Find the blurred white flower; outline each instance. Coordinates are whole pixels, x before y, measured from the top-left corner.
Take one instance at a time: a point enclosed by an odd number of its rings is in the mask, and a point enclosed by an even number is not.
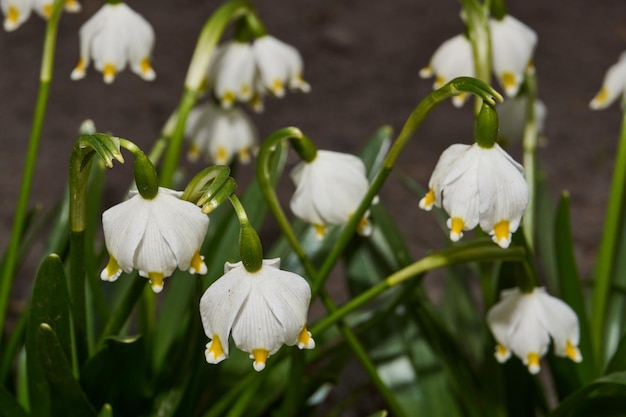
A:
[[[315,343],[306,327],[306,322],[311,294],[309,285],[304,278],[294,273],[279,269],[280,259],[263,260],[262,268],[255,272],[248,272],[241,262],[225,264],[225,274],[211,285],[202,296],[200,303],[200,312],[205,333],[211,340],[206,346],[205,356],[208,363],[216,364],[225,359],[229,352],[228,338],[230,333],[237,348],[249,353],[256,371],[263,370],[268,357],[278,351],[283,344],[290,346],[297,344],[300,349],[311,349],[315,347]]]
[[[177,267],[182,270],[189,269],[190,273],[205,274],[207,268],[199,252],[208,228],[209,219],[196,204],[179,199],[183,193],[160,187],[157,196],[149,200],[144,198],[137,192],[129,199],[110,208],[103,213],[102,218],[105,241],[110,257],[108,264],[101,273],[101,278],[106,281],[115,281],[123,271],[128,273],[137,268],[140,275],[149,279],[153,290],[158,293],[162,290],[164,278],[169,277]]]
[[[124,3],[111,4],[107,3],[80,28],[80,58],[78,64],[71,74],[71,78],[76,80],[84,77],[91,58],[93,58],[95,68],[103,73],[103,78],[106,83],[112,83],[117,73],[123,70],[128,63],[133,71],[144,79],[150,81],[155,79],[156,75],[150,63],[150,59],[155,39],[154,32],[151,25],[141,16]]]
[[[188,159],[195,162],[202,153],[206,153],[207,159],[217,165],[229,165],[236,155],[241,163],[249,163],[251,151],[255,146],[258,135],[253,123],[243,110],[235,107],[228,109],[221,108],[210,103],[192,109],[187,119],[186,134],[191,143],[188,153]]]
[[[501,295],[501,300],[488,311],[487,318],[488,324],[498,344],[495,353],[496,359],[502,363],[510,357],[512,352],[522,360],[531,374],[537,374],[540,370],[540,359],[547,351],[551,336],[554,344],[554,353],[558,356],[567,357],[577,363],[582,361],[582,356],[578,348],[579,338],[579,324],[577,316],[567,304],[560,300],[547,294],[544,288],[536,288],[530,293],[524,293],[516,288],[503,291]]]
[[[596,110],[603,109],[611,105],[619,96],[623,97],[626,92],[626,51],[621,54],[621,55],[617,63],[611,66],[606,73],[600,90],[589,104],[590,108]]]
[[[364,164],[361,159],[353,155],[330,151],[318,150],[315,158],[310,162],[303,161],[292,170],[291,177],[296,187],[295,192],[290,202],[291,211],[298,217],[314,225],[318,236],[323,238],[327,225],[343,225],[347,223],[368,191],[369,185]],[[366,214],[361,221],[357,230],[361,235],[369,235],[372,229]]]
[[[510,245],[512,233],[516,231],[528,202],[528,188],[523,173],[523,167],[512,159],[497,143],[491,148],[483,148],[475,144],[471,145],[455,144],[446,149],[442,154],[429,181],[429,190],[419,203],[420,208],[430,210],[433,205],[443,208],[449,214],[448,226],[451,230],[450,239],[457,242],[463,235],[463,230],[471,230],[479,224],[482,229],[491,235],[495,243],[504,248]]]
[[[523,139],[527,116],[527,107],[528,99],[526,94],[520,94],[515,97],[509,98],[500,103],[496,106],[498,117],[499,132],[498,136],[510,143],[518,142]],[[534,105],[534,114],[536,131],[538,135],[542,134],[547,114],[547,109],[544,103],[540,100],[535,100]]]
[[[41,16],[47,20],[51,14],[53,6],[54,0],[33,0],[33,9]],[[64,7],[66,12],[76,13],[81,11],[82,8],[79,2],[75,0],[66,0]]]
[[[537,35],[533,30],[523,23],[509,15],[505,15],[501,20],[494,19],[490,19],[491,40],[492,44],[493,71],[504,89],[507,96],[514,97],[518,92],[524,77],[524,73],[529,66],[532,65],[532,58],[537,41]]]
[[[5,17],[4,24],[4,29],[7,31],[12,31],[16,29],[29,18],[33,7],[33,0],[0,0],[0,6]]]
[[[293,47],[269,35],[265,35],[256,39],[251,43],[234,40],[227,42],[218,48],[211,59],[207,77],[209,85],[222,107],[229,109],[236,101],[249,103],[257,111],[263,111],[263,97],[269,93],[277,97],[284,97],[286,85],[289,89],[306,92],[310,91],[310,86],[302,79],[303,61],[298,51]]]
[[[453,79],[462,76],[474,77],[474,63],[471,44],[465,35],[461,34],[446,41],[436,50],[427,67],[423,68],[420,72],[421,78],[429,78],[435,75],[435,81],[433,85],[433,89],[439,89]],[[452,99],[454,106],[458,107],[462,106],[467,96],[465,93],[453,97]]]

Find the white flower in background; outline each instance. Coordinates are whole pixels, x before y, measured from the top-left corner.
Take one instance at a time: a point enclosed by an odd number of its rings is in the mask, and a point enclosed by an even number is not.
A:
[[[47,20],[51,14],[53,6],[54,0],[33,0],[33,7],[36,12],[41,16]],[[75,0],[66,0],[64,8],[68,12],[75,13],[80,12],[82,8],[79,2]]]
[[[196,161],[202,153],[206,153],[207,159],[217,165],[229,165],[236,155],[241,163],[249,163],[251,151],[255,146],[257,139],[257,132],[253,123],[243,110],[238,108],[224,109],[211,103],[196,107],[190,112],[186,127],[186,136],[192,142],[187,155],[190,161]]]
[[[490,19],[490,25],[492,48],[493,70],[508,97],[514,97],[518,92],[524,77],[524,73],[529,66],[532,65],[532,58],[537,41],[537,35],[532,29],[510,15],[505,15],[502,20]]]
[[[527,112],[528,99],[526,94],[520,94],[515,97],[509,98],[496,105],[498,115],[499,137],[510,143],[518,142],[523,139],[528,110]],[[545,121],[547,114],[547,109],[544,103],[539,100],[535,100],[534,105],[534,115],[536,131],[539,136],[543,133]]]
[[[294,273],[279,269],[280,259],[263,260],[262,268],[255,272],[248,272],[241,262],[225,264],[225,274],[211,285],[202,296],[200,303],[200,312],[205,333],[211,340],[206,346],[205,356],[208,363],[215,364],[225,359],[229,352],[229,333],[238,348],[249,353],[255,370],[260,371],[264,369],[267,358],[277,352],[283,344],[290,346],[297,344],[300,349],[311,349],[315,347],[315,343],[306,327],[306,322],[311,294],[309,285],[304,278]]]
[[[609,106],[619,97],[623,97],[626,92],[626,51],[621,54],[621,55],[617,63],[611,66],[606,73],[600,90],[589,104],[590,108],[596,110],[603,109]]]
[[[462,76],[474,77],[474,64],[471,44],[465,35],[461,34],[454,37],[444,42],[436,51],[430,61],[429,65],[420,71],[421,78],[429,78],[435,75],[435,81],[433,85],[433,89],[439,89],[453,79]],[[453,104],[458,107],[462,106],[467,96],[466,94],[461,94],[452,98]]]
[[[369,185],[364,164],[361,159],[353,155],[323,150],[318,150],[315,159],[310,162],[303,161],[294,168],[290,175],[296,187],[295,192],[290,202],[291,211],[298,217],[314,225],[318,236],[322,239],[327,225],[343,225],[347,223],[368,191]],[[366,214],[361,221],[357,230],[361,235],[369,235],[371,231],[371,225]]]
[[[531,374],[537,374],[540,370],[540,359],[547,351],[551,337],[553,341],[555,355],[568,358],[577,363],[582,362],[582,356],[578,348],[579,338],[579,323],[575,312],[564,302],[547,294],[544,288],[536,288],[530,293],[524,293],[517,288],[502,292],[500,301],[490,309],[487,315],[487,322],[498,344],[495,353],[496,358],[501,364],[511,356],[511,351],[522,360]]]
[[[16,29],[30,17],[33,5],[33,0],[0,0],[0,6],[5,17],[4,24],[4,29],[7,31],[12,31]]]
[[[225,43],[216,50],[211,60],[207,76],[208,82],[221,106],[228,109],[237,101],[250,103],[256,111],[263,111],[263,97],[268,94],[278,97],[284,97],[286,88],[306,92],[310,91],[310,86],[302,79],[303,62],[299,52],[293,47],[269,35],[265,35],[256,39],[251,43],[234,40]]]
[[[115,281],[123,271],[128,273],[137,268],[140,275],[149,279],[155,293],[162,291],[164,278],[169,277],[177,267],[182,270],[189,269],[190,273],[205,274],[207,268],[199,252],[208,228],[209,219],[196,204],[179,199],[183,193],[160,187],[157,196],[149,200],[144,198],[137,192],[129,199],[108,209],[103,213],[102,218],[105,241],[110,257],[108,264],[101,273],[101,278],[106,281]]]
[[[71,74],[71,78],[76,80],[84,77],[91,58],[93,58],[95,68],[103,73],[103,78],[106,83],[112,83],[117,73],[123,70],[128,63],[133,71],[145,80],[153,80],[157,77],[151,66],[150,59],[155,39],[154,32],[151,25],[141,16],[124,3],[112,4],[107,3],[80,28],[80,58],[78,64]]]
[[[420,208],[429,210],[435,205],[443,208],[449,214],[448,226],[451,230],[450,239],[457,242],[463,235],[463,230],[471,230],[479,224],[482,229],[491,235],[495,243],[504,248],[510,245],[512,233],[516,231],[528,202],[528,188],[523,173],[523,167],[512,159],[497,143],[491,148],[482,148],[476,144],[470,145],[455,144],[443,152],[429,180],[429,190],[419,203]]]

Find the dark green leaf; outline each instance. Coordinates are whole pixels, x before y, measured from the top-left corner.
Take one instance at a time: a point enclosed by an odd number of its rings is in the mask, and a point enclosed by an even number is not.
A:
[[[594,393],[606,388],[610,389],[618,387],[622,389],[626,389],[626,372],[623,371],[610,374],[600,378],[580,389],[568,397],[554,410],[547,415],[547,417],[558,417],[572,415],[584,402],[587,399]]]
[[[97,417],[113,417],[113,412],[112,408],[109,404],[105,404],[102,408],[100,412]]]
[[[0,416],[7,417],[28,417],[28,415],[16,399],[4,386],[5,385],[0,384]]]
[[[626,334],[624,334],[621,339],[616,351],[611,358],[605,370],[604,374],[609,374],[619,372],[626,371]]]
[[[70,415],[77,417],[94,417],[98,414],[95,409],[88,399],[77,380],[75,379],[70,365],[64,353],[61,345],[55,333],[48,324],[44,323],[39,327],[39,346],[43,367],[56,401],[60,406],[60,412],[63,412],[65,416]]]

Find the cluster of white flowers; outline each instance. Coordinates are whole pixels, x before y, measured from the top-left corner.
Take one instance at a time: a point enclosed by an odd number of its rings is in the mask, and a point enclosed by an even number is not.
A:
[[[302,79],[303,62],[299,52],[293,47],[269,35],[265,35],[255,39],[251,43],[232,40],[224,44],[217,49],[212,57],[208,73],[208,85],[224,109],[231,108],[236,101],[250,103],[255,110],[259,111],[263,110],[263,97],[269,93],[276,97],[284,97],[286,88],[306,92],[310,91],[310,86]]]
[[[5,17],[4,22],[4,29],[7,31],[13,31],[23,24],[30,16],[33,10],[45,19],[49,17],[52,11],[53,0],[0,0],[0,6]],[[65,0],[65,10],[69,12],[78,12],[82,9],[80,3],[76,0]]]
[[[526,25],[511,16],[507,15],[500,20],[490,19],[491,44],[494,72],[509,98],[517,95],[526,70],[532,63],[532,57],[537,41],[537,34]],[[436,76],[433,87],[437,89],[453,79],[462,76],[474,77],[474,62],[471,43],[464,34],[460,34],[446,41],[437,49],[430,61],[429,65],[420,71],[420,75],[425,78]],[[457,106],[461,106],[464,102],[467,95],[460,95],[453,98],[453,103]]]

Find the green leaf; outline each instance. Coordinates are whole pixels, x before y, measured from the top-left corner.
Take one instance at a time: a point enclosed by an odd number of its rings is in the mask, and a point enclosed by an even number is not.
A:
[[[618,345],[617,349],[609,361],[605,370],[604,374],[609,374],[619,372],[626,371],[626,334],[624,334],[621,339]]]
[[[387,417],[388,415],[388,411],[386,410],[381,410],[369,415],[369,417]]]
[[[368,138],[366,144],[359,154],[360,157],[363,161],[370,180],[370,182],[380,169],[387,153],[391,146],[393,130],[390,126],[383,126],[376,131],[372,136]]]
[[[30,305],[26,335],[27,371],[31,411],[34,416],[46,416],[50,414],[51,400],[49,387],[45,377],[40,355],[39,328],[42,323],[47,323],[57,329],[59,344],[65,357],[71,357],[70,332],[69,296],[67,288],[65,273],[60,258],[56,255],[49,255],[44,259],[37,273]]]
[[[131,338],[110,338],[105,341],[104,346],[85,363],[81,373],[81,381],[85,391],[96,407],[101,407],[108,404],[119,413],[125,415],[140,415],[150,407],[150,393],[148,383],[147,370],[149,361],[145,354],[145,346],[140,336]]]
[[[595,380],[594,382],[580,389],[568,397],[554,410],[547,415],[547,417],[558,417],[571,415],[594,393],[603,389],[609,389],[618,387],[624,389],[626,388],[626,372],[623,371],[610,374]]]
[[[0,384],[0,415],[4,417],[28,417],[28,415],[18,402],[14,396],[4,387],[4,385]]]
[[[113,411],[112,407],[108,404],[104,404],[104,405],[98,415],[98,417],[113,417]]]
[[[75,379],[71,368],[60,342],[55,333],[47,323],[43,323],[39,328],[39,345],[42,362],[44,370],[55,398],[55,402],[59,404],[63,411],[64,415],[71,415],[74,417],[95,417],[97,413],[95,409],[88,399],[77,380]]]

